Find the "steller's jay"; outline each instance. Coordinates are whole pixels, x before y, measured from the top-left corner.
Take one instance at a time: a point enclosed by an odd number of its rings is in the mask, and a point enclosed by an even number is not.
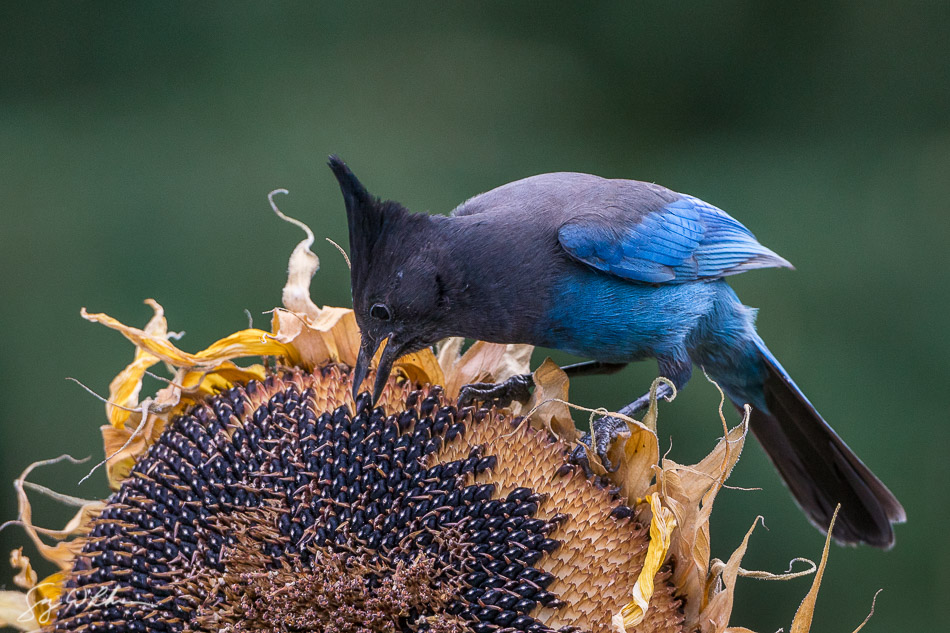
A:
[[[651,183],[607,179],[579,173],[551,173],[523,179],[471,198],[447,216],[411,213],[396,202],[373,198],[340,158],[331,155],[329,164],[341,187],[348,217],[353,304],[362,339],[353,385],[355,398],[383,339],[387,342],[379,360],[373,395],[376,402],[396,359],[452,335],[500,343],[526,343],[563,350],[593,360],[566,368],[570,376],[615,370],[632,361],[655,357],[660,373],[680,389],[689,380],[694,362],[716,380],[736,407],[752,404],[750,427],[800,506],[818,529],[826,530],[837,503],[843,505],[833,534],[837,541],[889,548],[894,542],[892,523],[906,520],[902,505],[821,417],[754,331],[755,310],[742,305],[723,278],[754,268],[791,267],[787,261],[759,243],[742,224],[710,204]],[[501,402],[526,398],[531,376],[519,376],[499,385],[473,385],[464,391],[463,399],[477,398]],[[594,448],[601,457],[624,424],[609,416],[596,422]],[[643,409],[648,402],[648,394],[620,410],[627,416]]]

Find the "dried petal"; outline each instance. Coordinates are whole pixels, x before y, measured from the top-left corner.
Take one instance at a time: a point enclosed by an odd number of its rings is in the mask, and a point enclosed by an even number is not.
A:
[[[727,563],[722,567],[720,577],[722,589],[712,597],[701,613],[700,622],[700,630],[704,633],[717,633],[726,629],[732,610],[734,598],[735,584],[739,571],[740,565],[748,546],[749,538],[762,517],[757,517],[743,539],[740,545],[730,557]]]
[[[310,368],[329,362],[340,362],[351,366],[355,364],[359,349],[359,331],[352,310],[330,307],[324,307],[314,316],[281,309],[274,310],[272,320],[273,338],[293,350],[293,358],[286,360],[289,364]]]
[[[672,401],[676,396],[676,389],[674,384],[667,378],[660,376],[654,380],[650,387],[649,396],[649,407],[642,420],[642,424],[656,433],[656,425],[658,414],[658,399],[657,395],[658,389],[661,384],[665,384],[672,389],[671,395],[667,397],[668,401]]]
[[[810,630],[817,598],[828,557],[834,524],[840,507],[840,503],[836,508],[831,520],[821,558],[811,587],[797,610],[790,628],[790,633],[808,633]],[[858,630],[864,626],[863,622]]]
[[[266,372],[264,366],[260,364],[255,364],[248,367],[240,367],[229,361],[225,361],[219,365],[212,371],[185,371],[181,377],[177,377],[171,382],[181,386],[181,399],[191,403],[227,389],[238,383],[245,383],[255,380],[265,380]],[[170,401],[162,402],[155,402],[160,406],[164,404],[178,404]]]
[[[314,242],[314,236],[309,226],[299,220],[284,215],[277,207],[273,198],[275,193],[290,193],[284,189],[279,189],[270,193],[268,197],[272,208],[276,215],[282,219],[301,228],[305,233],[307,237],[296,245],[289,259],[287,281],[282,292],[282,303],[287,309],[316,320],[321,310],[312,302],[309,292],[310,283],[320,264],[319,259],[310,249]]]
[[[212,369],[225,361],[243,357],[258,356],[276,356],[294,360],[293,350],[274,338],[270,333],[257,329],[248,329],[237,332],[214,343],[206,349],[194,354],[183,352],[165,338],[151,334],[140,329],[128,326],[103,313],[89,313],[82,307],[80,316],[90,321],[100,323],[121,333],[136,346],[149,352],[164,362],[176,367],[182,367]]]
[[[41,628],[33,614],[28,601],[26,593],[15,591],[0,591],[0,627],[9,626],[21,631],[35,631]]]
[[[561,440],[570,444],[576,441],[579,434],[572,419],[569,407],[564,403],[568,401],[569,379],[566,373],[555,363],[548,357],[533,374],[535,389],[529,401],[522,410],[530,414],[531,423],[537,428],[545,428],[551,431]],[[516,414],[521,412],[515,409]]]
[[[18,574],[14,577],[14,583],[21,588],[28,589],[32,588],[36,583],[38,578],[36,572],[33,570],[28,557],[23,554],[22,547],[11,551],[10,558],[10,562],[11,566],[20,570]]]
[[[104,504],[98,501],[91,502],[81,508],[62,530],[55,530],[34,526],[32,522],[32,508],[23,483],[35,467],[56,463],[68,457],[63,457],[36,462],[28,466],[14,482],[19,508],[18,521],[25,529],[42,556],[63,569],[69,569],[76,554],[83,545],[80,540],[64,540],[88,533],[90,520],[100,512]],[[40,534],[59,540],[55,545],[51,546],[42,541]]]
[[[118,428],[108,425],[104,425],[100,427],[103,438],[106,460],[105,464],[109,485],[113,490],[118,489],[119,484],[126,478],[138,460],[156,440],[164,429],[166,421],[162,417],[147,412],[146,405],[146,422],[141,429],[137,426]],[[141,413],[137,413],[130,421],[133,425],[140,424],[142,417]]]
[[[634,420],[626,422],[631,435],[615,443],[608,455],[611,462],[618,465],[616,472],[611,475],[611,481],[620,486],[622,497],[631,505],[644,498],[654,479],[654,469],[659,459],[659,447],[656,433],[643,424]],[[655,403],[655,397],[651,402]]]
[[[507,345],[477,341],[470,346],[464,354],[459,354],[463,341],[462,337],[448,339],[439,347],[438,362],[445,373],[444,387],[448,398],[456,398],[462,386],[472,383],[485,382],[501,382],[514,375],[530,373],[529,364],[534,347],[527,345]]]
[[[676,583],[687,598],[685,608],[687,623],[691,626],[698,626],[700,612],[706,605],[709,584],[710,554],[709,521],[715,497],[738,459],[748,431],[748,409],[741,423],[729,431],[708,456],[693,466],[684,466],[668,459],[663,460],[662,467],[658,469],[655,490],[662,492],[665,502],[674,514],[679,527],[674,534],[671,546],[672,554],[679,563],[673,570]]]

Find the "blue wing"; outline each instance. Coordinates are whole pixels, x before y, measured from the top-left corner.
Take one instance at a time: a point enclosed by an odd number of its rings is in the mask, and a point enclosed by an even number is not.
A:
[[[698,280],[719,278],[757,268],[776,267],[792,267],[788,261],[760,244],[749,230],[722,210],[691,196],[684,196],[658,209],[644,214],[614,206],[601,211],[584,213],[560,225],[558,236],[561,246],[574,258],[594,268],[629,280],[647,283],[680,283]]]

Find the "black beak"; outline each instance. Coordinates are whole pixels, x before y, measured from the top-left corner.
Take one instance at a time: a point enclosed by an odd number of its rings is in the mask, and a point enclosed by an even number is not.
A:
[[[362,334],[361,343],[357,361],[354,370],[353,374],[352,395],[355,403],[362,385],[369,371],[370,364],[379,346],[379,342],[373,340],[365,334]]]
[[[401,355],[401,346],[393,342],[392,334],[388,337],[380,358],[373,390],[372,404],[375,405],[379,398],[391,372],[393,364]],[[364,335],[362,340],[358,357],[353,376],[353,398],[355,403],[361,387],[369,371],[370,364],[380,344]]]
[[[376,377],[373,392],[373,406],[378,401],[391,373],[394,362],[402,355],[401,345],[397,344],[391,334],[386,342],[378,364]]]

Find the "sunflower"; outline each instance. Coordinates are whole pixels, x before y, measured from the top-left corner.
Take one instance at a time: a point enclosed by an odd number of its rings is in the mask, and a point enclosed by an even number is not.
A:
[[[86,502],[57,495],[80,509],[63,530],[39,529],[33,522],[26,481],[32,469],[55,460],[31,465],[16,482],[20,523],[41,555],[60,569],[41,581],[20,549],[10,555],[20,591],[0,591],[0,625],[44,631],[278,631],[589,632],[746,631],[728,626],[736,583],[753,525],[728,561],[711,560],[709,522],[714,500],[741,453],[749,416],[725,434],[705,459],[688,467],[659,456],[656,396],[643,420],[627,420],[629,433],[610,448],[617,472],[607,473],[591,454],[593,477],[571,464],[567,457],[580,436],[571,417],[568,378],[549,358],[533,373],[535,388],[531,402],[506,409],[455,406],[460,387],[471,382],[499,381],[528,371],[532,347],[476,342],[466,349],[455,339],[400,359],[375,409],[367,396],[351,397],[351,370],[358,354],[359,334],[352,310],[314,305],[307,290],[318,265],[310,230],[298,223],[309,235],[292,252],[282,308],[274,310],[270,331],[250,328],[227,336],[199,353],[186,353],[173,343],[162,306],[148,299],[154,315],[142,329],[84,310],[82,316],[119,332],[136,347],[133,360],[110,384],[103,435],[106,474],[114,493],[107,499]],[[812,589],[796,615],[791,630],[808,631],[828,542]],[[173,371],[166,387],[144,398],[143,377],[158,363]]]

